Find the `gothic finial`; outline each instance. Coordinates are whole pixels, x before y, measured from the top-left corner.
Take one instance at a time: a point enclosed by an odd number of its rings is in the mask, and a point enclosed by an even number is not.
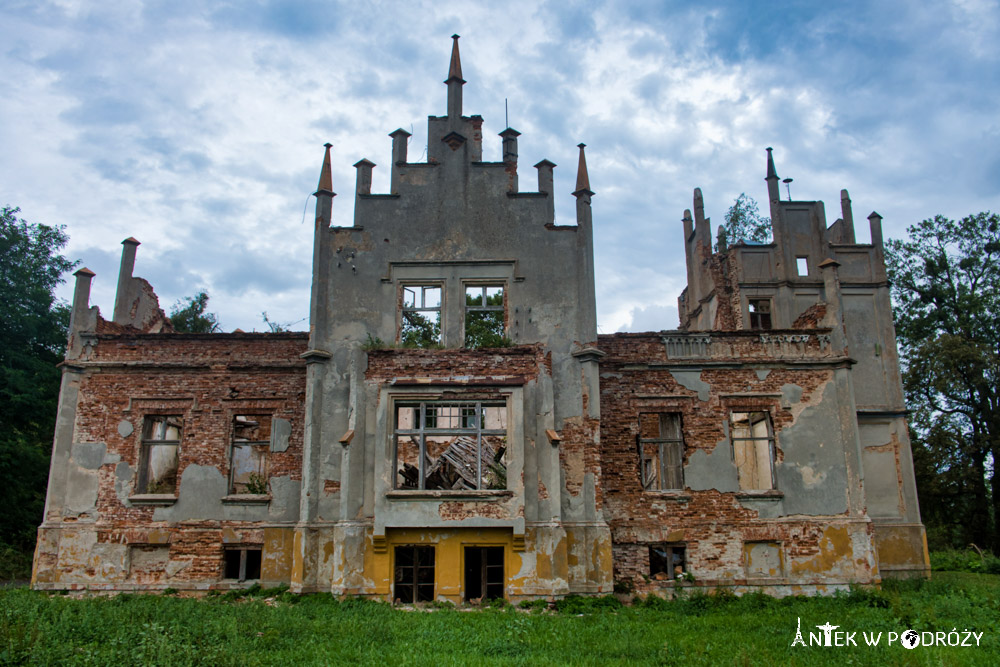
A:
[[[590,188],[589,178],[584,150],[586,145],[581,142],[578,146],[580,150],[579,155],[578,170],[576,188],[573,194],[577,196],[585,193],[593,196],[594,192]]]
[[[766,148],[767,154],[767,172],[765,180],[774,179],[778,179],[773,159],[772,152],[772,147]]]
[[[324,144],[325,150],[325,154],[317,191],[317,194],[322,193],[328,193],[332,194],[332,179],[331,152],[332,144]]]
[[[460,35],[452,34],[453,44],[448,77],[445,83],[455,80],[465,84],[462,74],[458,42]]]

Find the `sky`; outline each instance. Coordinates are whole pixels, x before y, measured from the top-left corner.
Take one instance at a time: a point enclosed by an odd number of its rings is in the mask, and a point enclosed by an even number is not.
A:
[[[1000,207],[1000,12],[997,0],[837,2],[787,1],[630,2],[509,0],[503,3],[162,0],[152,1],[1,0],[0,10],[0,205],[18,206],[27,221],[64,226],[71,239],[64,253],[97,273],[90,300],[110,319],[123,238],[140,240],[135,273],[151,282],[167,312],[180,299],[206,289],[224,330],[268,330],[263,318],[304,331],[308,326],[313,204],[325,143],[333,144],[334,223],[352,224],[356,162],[365,157],[376,163],[372,192],[387,192],[392,130],[411,130],[409,160],[426,159],[426,117],[445,114],[447,73],[453,32],[461,35],[465,113],[484,116],[484,160],[500,161],[506,99],[509,125],[518,130],[522,186],[534,182],[532,165],[545,157],[555,163],[556,223],[573,224],[577,143],[586,143],[594,213],[598,322],[601,333],[677,328],[677,298],[685,283],[681,217],[700,186],[714,230],[741,192],[766,205],[765,148],[772,145],[779,177],[791,177],[792,199],[825,201],[829,225],[839,216],[840,189],[850,190],[860,242],[867,239],[865,219],[873,209],[883,216],[885,237],[905,238],[907,226],[938,214],[954,218]],[[71,300],[71,276],[58,295]]]

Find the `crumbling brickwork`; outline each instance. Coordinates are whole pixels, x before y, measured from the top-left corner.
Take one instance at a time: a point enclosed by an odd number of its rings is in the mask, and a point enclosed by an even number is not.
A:
[[[113,316],[106,320],[89,301],[92,271],[78,270],[45,514],[38,538],[32,585],[44,589],[153,590],[169,587],[198,591],[287,582],[293,591],[461,602],[492,595],[513,600],[628,590],[660,594],[691,586],[782,594],[826,592],[891,576],[923,576],[928,566],[913,477],[878,215],[869,216],[873,243],[856,244],[849,196],[842,191],[843,218],[827,228],[822,202],[780,201],[770,148],[766,176],[774,241],[714,248],[700,188],[682,219],[688,284],[679,299],[680,329],[597,336],[592,198],[583,143],[578,146],[575,225],[556,220],[552,161],[537,163],[537,191],[522,191],[518,176],[518,131],[502,130],[502,162],[483,162],[483,118],[463,115],[461,64],[455,35],[448,76],[447,115],[428,117],[427,162],[407,160],[409,131],[393,131],[389,193],[371,193],[373,161],[358,160],[353,221],[335,216],[331,146],[327,144],[317,190],[309,333],[175,334],[148,282],[132,275],[139,241],[125,239]],[[418,569],[425,579],[419,586],[406,578]]]

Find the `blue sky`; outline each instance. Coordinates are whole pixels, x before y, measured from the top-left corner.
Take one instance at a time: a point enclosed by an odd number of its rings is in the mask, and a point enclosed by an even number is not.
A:
[[[839,214],[839,189],[850,190],[856,221],[876,209],[884,218],[886,237],[902,237],[907,225],[939,213],[951,217],[1000,208],[1000,8],[995,0],[920,2],[505,2],[279,2],[7,0],[0,7],[0,204],[20,206],[27,221],[66,225],[72,239],[66,253],[98,273],[91,299],[110,317],[122,238],[140,239],[136,274],[151,280],[166,311],[179,298],[207,288],[225,329],[265,330],[260,314],[307,329],[311,250],[311,209],[325,141],[333,143],[335,218],[347,225],[353,216],[354,163],[365,156],[376,163],[373,192],[387,191],[392,129],[411,130],[410,160],[426,155],[426,116],[444,114],[450,34],[461,34],[466,113],[484,115],[484,160],[499,160],[506,97],[524,171],[544,157],[556,162],[557,217],[572,223],[576,144],[585,141],[594,199],[598,312],[601,332],[676,328],[676,301],[685,279],[680,218],[700,186],[715,227],[741,191],[765,203],[764,148],[773,145],[779,176],[793,178],[792,198],[825,201],[830,224]]]

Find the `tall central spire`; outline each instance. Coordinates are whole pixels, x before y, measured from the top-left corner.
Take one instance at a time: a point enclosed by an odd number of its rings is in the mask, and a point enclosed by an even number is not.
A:
[[[458,42],[460,36],[456,34],[452,36],[453,44],[448,77],[445,82],[448,88],[447,114],[449,119],[456,120],[462,117],[462,86],[466,83],[462,76],[460,56]]]

